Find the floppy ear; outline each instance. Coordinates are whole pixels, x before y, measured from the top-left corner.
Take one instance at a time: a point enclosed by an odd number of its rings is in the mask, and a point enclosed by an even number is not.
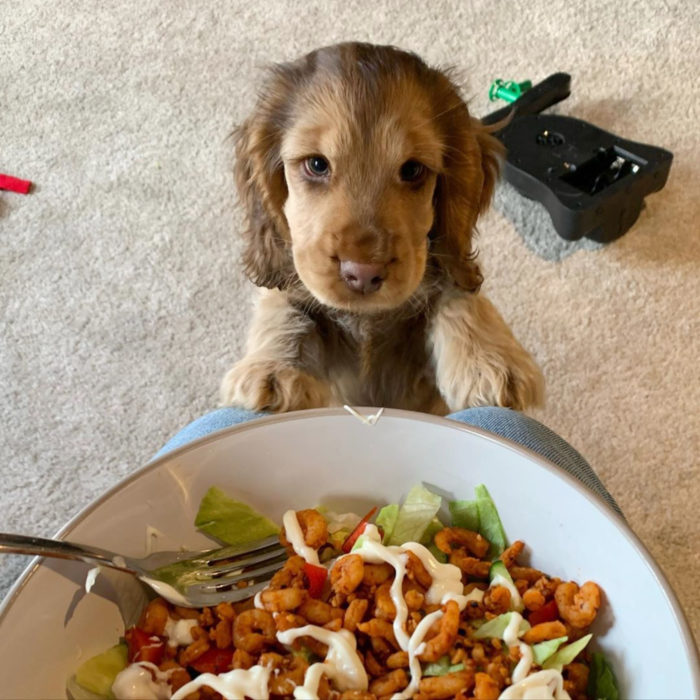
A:
[[[243,254],[244,273],[257,285],[272,288],[284,288],[292,282],[295,274],[291,254],[289,229],[283,210],[287,195],[287,190],[280,150],[284,126],[284,115],[289,97],[289,93],[282,71],[278,70],[273,75],[260,97],[254,112],[234,133],[236,161],[234,173],[240,200],[246,210],[245,248]]]
[[[433,231],[433,247],[438,264],[448,272],[458,287],[470,291],[477,292],[484,278],[475,260],[477,253],[472,248],[472,237],[478,216],[488,208],[497,180],[504,148],[485,126],[470,116],[466,106],[452,87],[450,103],[437,119],[443,123],[442,130],[445,143],[443,172],[439,175],[435,193],[435,223]]]

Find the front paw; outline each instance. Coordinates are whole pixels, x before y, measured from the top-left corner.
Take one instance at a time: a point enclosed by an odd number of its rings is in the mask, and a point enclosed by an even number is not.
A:
[[[460,357],[462,364],[454,367],[443,376],[441,391],[451,411],[482,405],[505,407],[521,411],[541,404],[543,399],[543,378],[539,369],[528,353],[518,346],[511,346],[505,353],[491,352],[468,357]]]
[[[272,361],[262,361],[245,358],[236,364],[225,376],[222,382],[220,396],[223,405],[236,405],[253,411],[282,412],[328,406],[330,401],[330,388],[325,382],[295,367]]]

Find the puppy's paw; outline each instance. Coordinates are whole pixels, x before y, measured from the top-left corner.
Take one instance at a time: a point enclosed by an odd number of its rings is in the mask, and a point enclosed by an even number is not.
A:
[[[500,406],[520,410],[541,404],[543,399],[543,377],[536,363],[515,338],[491,303],[482,296],[472,298],[460,297],[450,300],[440,311],[432,329],[431,342],[439,391],[452,411],[479,405]]]
[[[222,405],[235,405],[254,411],[283,412],[328,406],[330,401],[330,387],[323,381],[295,367],[271,361],[260,361],[245,357],[233,367],[225,376],[222,382],[220,396]]]

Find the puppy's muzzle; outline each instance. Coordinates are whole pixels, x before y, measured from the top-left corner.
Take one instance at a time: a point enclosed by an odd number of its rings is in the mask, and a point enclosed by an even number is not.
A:
[[[372,263],[365,263],[349,260],[340,260],[339,273],[341,278],[348,288],[353,291],[362,294],[370,294],[379,290],[383,283],[386,277],[386,266],[382,264]]]

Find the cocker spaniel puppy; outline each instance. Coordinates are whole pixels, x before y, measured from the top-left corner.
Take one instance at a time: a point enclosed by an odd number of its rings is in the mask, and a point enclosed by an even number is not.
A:
[[[488,206],[497,176],[501,149],[497,140],[471,115],[447,74],[428,67],[419,57],[392,47],[347,43],[319,49],[292,63],[273,66],[253,114],[236,132],[236,184],[247,213],[244,259],[245,273],[261,289],[244,356],[225,376],[221,391],[222,403],[275,412],[343,404],[395,407],[440,414],[475,405],[497,405],[520,409],[540,401],[541,373],[490,302],[478,292],[482,279],[471,241],[477,217]]]

